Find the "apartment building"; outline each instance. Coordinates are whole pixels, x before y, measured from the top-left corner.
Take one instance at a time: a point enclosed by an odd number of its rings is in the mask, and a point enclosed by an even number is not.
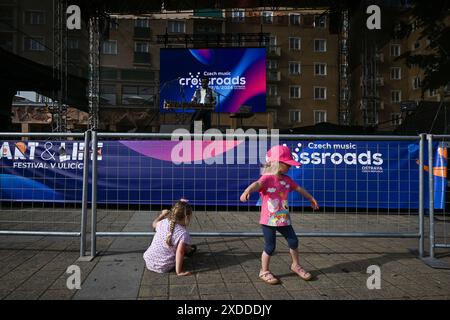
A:
[[[409,65],[401,56],[409,51],[416,53],[426,53],[429,47],[429,40],[421,36],[421,30],[417,26],[417,22],[408,13],[408,7],[398,6],[384,9],[383,14],[382,30],[373,32],[359,30],[353,26],[350,40],[353,47],[351,60],[352,64],[351,76],[352,80],[352,112],[353,124],[367,126],[377,126],[379,131],[391,131],[401,124],[406,117],[408,113],[402,106],[409,102],[417,104],[423,101],[439,102],[444,96],[446,88],[423,92],[422,83],[424,76],[424,72],[419,66]],[[356,17],[352,25],[361,25],[360,17]],[[401,35],[406,27],[411,31],[407,37]]]

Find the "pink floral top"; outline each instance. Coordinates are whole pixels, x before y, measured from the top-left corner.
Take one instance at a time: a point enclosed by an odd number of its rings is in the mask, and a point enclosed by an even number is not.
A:
[[[291,225],[289,213],[288,198],[289,193],[297,188],[298,185],[287,175],[283,175],[279,176],[275,175],[262,175],[258,181],[262,188],[259,190],[262,200],[260,220],[260,224],[270,226],[287,226]]]

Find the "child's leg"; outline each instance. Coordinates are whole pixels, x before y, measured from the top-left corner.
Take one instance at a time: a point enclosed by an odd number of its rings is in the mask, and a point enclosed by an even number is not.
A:
[[[285,237],[286,241],[287,240],[290,251],[289,250],[292,260],[292,265],[294,266],[299,265],[298,243],[298,239],[292,226],[287,226],[285,227],[280,227],[276,229]]]
[[[268,226],[262,225],[262,227],[265,243],[264,251],[263,251],[261,259],[262,263],[262,269],[261,267],[262,272],[268,271],[269,270],[270,258],[274,251],[275,251],[276,243],[276,229]]]
[[[290,253],[292,260],[291,270],[301,277],[301,278],[305,280],[309,280],[313,277],[310,273],[305,271],[299,262],[298,243],[298,239],[292,226],[285,227],[281,227],[277,229],[286,239],[288,243],[290,249]]]

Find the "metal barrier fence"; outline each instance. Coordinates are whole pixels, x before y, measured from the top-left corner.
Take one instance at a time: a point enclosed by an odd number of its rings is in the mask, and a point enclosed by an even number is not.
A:
[[[247,205],[239,205],[239,194],[252,182],[259,178],[261,166],[245,162],[237,166],[212,163],[208,165],[165,162],[148,160],[147,158],[160,156],[157,149],[167,147],[166,153],[170,153],[173,146],[166,142],[173,137],[169,134],[125,134],[93,132],[92,140],[102,142],[102,155],[114,156],[114,161],[93,160],[93,177],[94,185],[92,198],[101,195],[102,200],[93,205],[91,241],[91,255],[95,257],[97,237],[148,237],[154,234],[150,228],[152,219],[164,208],[169,209],[171,204],[183,196],[190,195],[189,200],[194,206],[196,219],[202,219],[200,223],[195,222],[190,226],[192,236],[211,237],[261,237],[258,221],[257,194]],[[316,213],[299,201],[290,204],[293,223],[299,237],[410,238],[419,239],[419,255],[424,256],[424,204],[423,173],[425,136],[400,137],[396,136],[357,136],[281,135],[277,138],[282,142],[287,142],[304,162],[315,160],[300,152],[306,150],[305,144],[314,143],[317,148],[330,148],[326,158],[327,164],[321,163],[309,168],[309,177],[302,174],[302,168],[297,169],[299,182],[313,187],[307,190],[320,201],[328,203]],[[359,164],[350,169],[337,163],[347,156],[343,149],[350,144],[355,148],[346,150],[357,155],[367,154],[367,150],[378,150],[384,159],[384,179],[377,179],[377,171],[381,166],[361,174]],[[250,145],[252,139],[259,139],[265,135],[238,134],[228,136],[224,134],[223,139],[246,139]],[[112,172],[128,172],[135,171],[133,176],[122,175],[116,178]],[[107,144],[111,139],[123,141],[126,146]],[[154,198],[165,200],[150,204],[139,200]],[[194,140],[208,137],[204,135],[186,134]],[[331,159],[336,152],[342,155],[335,155],[335,164]],[[245,159],[253,163],[250,154]],[[118,163],[126,164],[121,168],[116,167]],[[100,193],[96,189],[99,185],[103,186]],[[415,154],[410,153],[411,148],[415,150]],[[253,156],[260,154],[258,149]],[[227,194],[224,201],[222,194]],[[356,160],[349,157],[350,162]],[[146,172],[154,172],[150,176]],[[344,186],[345,190],[338,188]]]
[[[90,143],[90,131],[83,133],[0,133],[2,141],[1,148],[1,159],[10,160],[10,166],[0,162],[0,229],[0,236],[39,236],[80,237],[80,256],[85,256],[88,202],[87,196],[88,182],[89,148],[83,148]],[[81,183],[68,183],[71,179],[71,175],[66,175],[56,178],[53,170],[57,165],[53,160],[65,153],[65,143],[71,139],[81,139],[76,143],[80,148],[83,159],[83,167],[75,167],[73,173],[82,175]],[[64,200],[69,193],[74,201],[68,203]],[[50,180],[52,187],[45,186]]]
[[[427,135],[428,145],[428,160],[429,166],[428,170],[429,192],[429,246],[429,257],[425,259],[425,262],[432,267],[446,269],[450,269],[450,265],[437,259],[436,260],[435,249],[450,248],[450,214],[449,210],[450,202],[450,184],[448,181],[448,172],[450,168],[448,165],[448,150],[450,147],[450,135]],[[442,195],[435,195],[435,190],[436,182],[443,184],[447,191]],[[435,209],[435,201],[437,197],[445,197],[443,200],[444,204],[442,209]]]
[[[266,151],[259,142],[264,138],[270,143],[271,136],[266,134],[239,134],[223,135],[222,139],[230,139],[224,145],[224,151],[213,156],[224,155],[223,163],[218,162],[206,163],[207,158],[196,158],[177,164],[170,161],[170,153],[178,142],[169,134],[144,134],[98,133],[89,131],[84,134],[0,133],[2,138],[84,138],[84,145],[98,146],[89,158],[90,148],[83,148],[83,168],[74,170],[68,180],[78,176],[78,183],[57,190],[64,196],[71,193],[77,201],[43,201],[13,202],[1,195],[0,235],[57,235],[80,237],[80,256],[86,256],[87,212],[90,201],[92,205],[90,241],[90,256],[97,255],[97,237],[152,237],[151,221],[162,210],[183,196],[187,196],[195,211],[194,220],[190,227],[192,236],[209,237],[262,237],[259,227],[258,194],[253,195],[247,204],[239,203],[239,196],[246,187],[260,176],[261,157]],[[316,213],[300,198],[290,199],[290,213],[298,237],[410,238],[418,240],[419,256],[424,257],[424,157],[425,135],[408,137],[394,136],[359,136],[281,135],[276,138],[290,147],[303,167],[290,169],[296,180],[318,199],[321,209]],[[203,143],[213,136],[201,134],[185,134],[195,155],[195,140]],[[248,146],[243,157],[238,151],[229,158],[235,162],[228,164],[228,151],[239,148],[243,140]],[[37,174],[32,179],[38,181],[53,177]],[[250,148],[252,141],[258,141],[255,153]],[[8,173],[5,167],[0,167],[0,174]],[[204,152],[208,145],[207,141],[200,150]],[[22,146],[14,142],[19,151]],[[15,191],[25,190],[23,185]]]

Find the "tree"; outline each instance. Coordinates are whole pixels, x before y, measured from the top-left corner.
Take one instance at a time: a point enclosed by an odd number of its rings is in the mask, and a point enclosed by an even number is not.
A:
[[[421,30],[420,39],[428,39],[426,50],[418,53],[411,51],[406,52],[398,59],[406,59],[408,66],[416,65],[424,70],[424,78],[422,82],[422,91],[437,89],[450,84],[450,1],[444,0],[422,1],[424,0],[412,0],[412,6],[408,13],[415,21],[416,27]],[[413,30],[410,25],[402,35],[409,36]]]

